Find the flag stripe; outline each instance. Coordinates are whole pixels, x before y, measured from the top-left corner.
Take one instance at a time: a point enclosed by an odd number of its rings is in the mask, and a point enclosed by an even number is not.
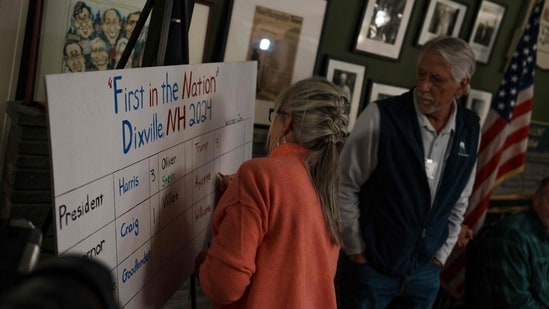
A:
[[[490,150],[486,149],[490,144],[497,140],[497,136],[505,129],[507,124],[506,121],[497,116],[497,113],[490,111],[488,119],[491,120],[495,123],[490,124],[489,128],[482,135],[481,145],[479,149],[479,154],[485,152]]]

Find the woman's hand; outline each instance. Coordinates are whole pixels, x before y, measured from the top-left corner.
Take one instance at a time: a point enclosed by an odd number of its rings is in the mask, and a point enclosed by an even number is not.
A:
[[[216,205],[221,198],[221,197],[224,193],[232,181],[234,177],[234,174],[230,175],[226,175],[221,173],[218,173],[216,180],[215,189],[216,189],[215,196],[215,203]]]

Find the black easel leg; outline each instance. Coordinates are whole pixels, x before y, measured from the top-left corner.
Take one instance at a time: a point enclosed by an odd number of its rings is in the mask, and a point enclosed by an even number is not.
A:
[[[195,276],[193,273],[190,277],[190,285],[191,303],[191,307],[192,309],[196,309],[196,284]]]

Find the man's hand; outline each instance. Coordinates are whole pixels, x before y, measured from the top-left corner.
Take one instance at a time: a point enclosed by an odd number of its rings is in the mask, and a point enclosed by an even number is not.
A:
[[[349,260],[353,263],[358,264],[365,264],[367,263],[367,259],[364,253],[362,253],[358,254],[348,255]]]
[[[474,239],[474,234],[473,230],[468,227],[467,225],[463,224],[461,224],[461,228],[460,233],[459,233],[457,242],[458,248],[462,248],[466,246],[470,240]]]

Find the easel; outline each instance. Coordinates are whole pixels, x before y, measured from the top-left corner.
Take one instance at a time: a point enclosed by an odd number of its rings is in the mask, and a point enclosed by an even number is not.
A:
[[[116,69],[120,69],[124,68],[148,18],[152,9],[156,5],[151,17],[142,63],[141,67],[185,64],[189,64],[189,46],[188,33],[194,5],[194,0],[147,0],[142,11],[140,16],[124,50]],[[195,274],[191,274],[190,281],[191,305],[193,309],[196,309],[196,284]]]
[[[141,67],[185,64],[189,64],[189,47],[188,32],[195,0],[147,0],[126,47],[117,65],[116,69],[124,68],[144,27],[146,21],[152,11],[142,63]]]

